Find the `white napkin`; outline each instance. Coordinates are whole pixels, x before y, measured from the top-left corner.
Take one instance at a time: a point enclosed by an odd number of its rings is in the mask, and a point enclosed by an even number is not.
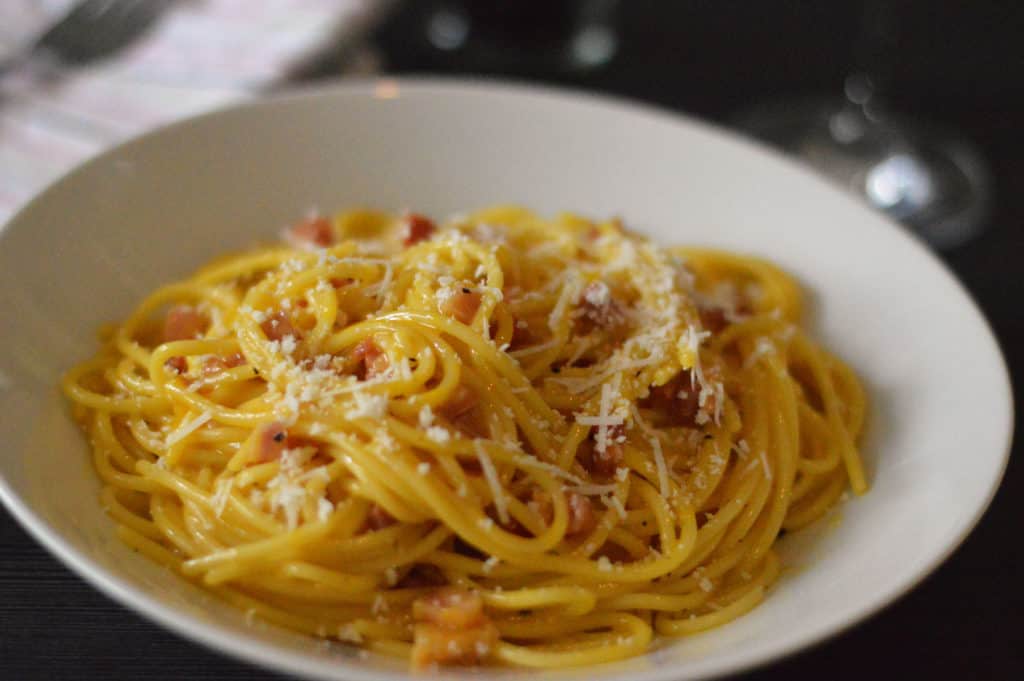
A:
[[[384,12],[389,0],[177,0],[139,40],[104,61],[65,72],[51,87],[30,87],[15,96],[0,99],[0,224],[48,183],[84,159],[125,138],[171,120],[208,110],[252,95],[286,78],[296,67],[326,46],[359,39]],[[23,49],[72,6],[76,0],[3,0],[0,4],[0,59]]]

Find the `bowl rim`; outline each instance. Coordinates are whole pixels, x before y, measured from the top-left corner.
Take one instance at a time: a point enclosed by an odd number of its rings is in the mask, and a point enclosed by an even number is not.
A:
[[[178,119],[130,137],[76,165],[41,189],[0,227],[0,248],[4,232],[62,185],[146,138],[175,133],[192,125],[255,108],[288,106],[295,102],[321,99],[378,97],[381,87],[422,95],[460,95],[545,100],[557,106],[583,106],[629,117],[640,117],[680,129],[695,130],[719,143],[745,147],[746,151],[766,158],[816,185],[817,191],[830,193],[831,200],[853,205],[888,224],[891,238],[901,239],[955,285],[989,346],[1001,380],[997,400],[1005,426],[998,465],[992,467],[983,500],[962,521],[961,526],[933,556],[914,571],[864,599],[856,610],[836,617],[813,630],[782,638],[774,643],[745,647],[725,664],[704,665],[698,660],[687,669],[687,679],[708,679],[741,672],[775,662],[822,643],[866,621],[917,587],[960,547],[990,507],[1005,474],[1013,444],[1015,405],[1008,366],[994,330],[969,291],[954,273],[918,236],[871,210],[809,169],[762,143],[727,128],[669,108],[621,96],[577,88],[486,77],[454,77],[434,75],[402,77],[384,75],[299,85],[282,91],[221,106],[201,114]],[[329,663],[278,648],[194,617],[149,596],[127,579],[116,577],[63,539],[10,485],[0,473],[0,500],[22,528],[70,571],[123,607],[192,643],[248,664],[312,679],[366,681],[403,681],[413,677],[408,673],[369,668],[339,660]],[[669,681],[678,678],[678,668],[659,667],[627,672],[634,681]]]

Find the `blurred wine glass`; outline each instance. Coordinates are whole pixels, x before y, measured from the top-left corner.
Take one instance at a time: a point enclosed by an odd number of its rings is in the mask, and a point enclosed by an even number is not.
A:
[[[802,160],[911,229],[936,248],[949,249],[962,244],[980,233],[987,217],[991,183],[986,165],[974,147],[956,132],[893,112],[886,104],[883,95],[891,83],[891,73],[896,57],[899,36],[895,4],[877,0],[868,0],[863,4],[862,25],[855,55],[855,69],[845,80],[843,94],[831,98],[779,102],[762,105],[737,118],[738,127]]]
[[[605,65],[613,59],[618,49],[618,36],[615,29],[614,16],[618,0],[438,0],[425,3],[424,32],[427,42],[435,51],[451,54],[491,70],[526,70],[574,72],[590,70]]]

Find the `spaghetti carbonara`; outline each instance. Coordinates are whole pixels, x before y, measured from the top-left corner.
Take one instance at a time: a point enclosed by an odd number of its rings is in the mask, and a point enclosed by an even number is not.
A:
[[[424,216],[361,211],[303,220],[286,231],[286,242],[226,257],[150,295],[123,323],[102,329],[100,353],[67,373],[62,385],[92,444],[95,466],[104,483],[102,500],[125,543],[237,605],[253,618],[409,659],[416,668],[437,664],[501,664],[554,668],[604,662],[644,653],[654,636],[686,635],[726,623],[758,605],[779,575],[776,538],[819,519],[845,492],[867,490],[856,443],[865,413],[865,395],[851,370],[808,338],[800,328],[801,300],[794,280],[766,262],[721,252],[659,247],[612,220],[597,222],[567,213],[547,220],[519,208],[499,207],[436,224]]]

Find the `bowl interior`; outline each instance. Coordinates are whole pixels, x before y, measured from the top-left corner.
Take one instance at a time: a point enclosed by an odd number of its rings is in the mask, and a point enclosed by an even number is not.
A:
[[[809,322],[821,340],[854,366],[867,384],[872,404],[864,449],[873,488],[816,526],[783,540],[787,574],[762,606],[725,628],[664,644],[643,658],[605,667],[548,674],[570,678],[689,678],[736,670],[804,646],[869,614],[911,586],[950,552],[982,513],[1003,471],[1012,412],[1005,368],[987,325],[960,287],[917,242],[835,190],[766,151],[696,123],[606,100],[512,87],[435,82],[360,83],[273,100],[191,120],[121,146],[70,174],[29,205],[0,233],[0,319],[5,319],[0,360],[1,493],[14,512],[48,547],[104,591],[187,636],[256,662],[321,678],[379,679],[405,677],[404,665],[247,622],[244,616],[122,547],[100,507],[86,444],[68,418],[56,385],[61,372],[93,352],[97,324],[120,318],[153,287],[186,273],[216,255],[267,238],[313,206],[327,211],[356,205],[415,210],[439,216],[494,203],[521,203],[542,212],[571,210],[595,216],[622,215],[629,225],[668,243],[706,244],[759,254],[796,273],[809,295]]]

